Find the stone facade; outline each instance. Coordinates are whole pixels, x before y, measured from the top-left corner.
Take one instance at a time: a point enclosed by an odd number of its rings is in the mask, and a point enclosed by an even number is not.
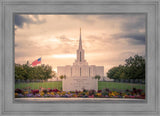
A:
[[[85,52],[82,47],[81,33],[81,29],[80,31],[79,48],[78,47],[77,54],[77,58],[73,64],[74,65],[58,66],[57,69],[57,76],[65,75],[66,77],[66,78],[62,80],[63,91],[71,91],[87,89],[88,90],[92,89],[97,90],[98,88],[98,80],[93,78],[97,75],[98,75],[102,77],[104,76],[104,66],[88,65],[87,61],[85,59]]]

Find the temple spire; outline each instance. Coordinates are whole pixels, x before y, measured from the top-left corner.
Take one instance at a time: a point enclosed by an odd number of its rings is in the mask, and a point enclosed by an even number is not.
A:
[[[79,49],[82,49],[82,45],[81,34],[81,27],[80,29],[80,34],[79,45]]]
[[[81,31],[81,27],[80,29],[80,33],[79,44],[79,48],[77,50],[77,58],[75,62],[76,63],[87,64],[87,63],[84,57],[85,55],[84,56],[85,52],[83,48],[82,49],[82,44]]]

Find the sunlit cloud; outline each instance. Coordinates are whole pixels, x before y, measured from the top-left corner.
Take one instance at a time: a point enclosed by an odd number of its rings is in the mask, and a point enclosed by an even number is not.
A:
[[[60,54],[58,55],[52,55],[53,58],[76,58],[76,54]]]
[[[72,65],[76,58],[76,50],[78,49],[80,30],[79,32],[80,26],[82,31],[82,45],[85,52],[85,58],[90,65],[95,65],[104,66],[106,72],[111,68],[120,64],[124,64],[126,58],[133,56],[137,54],[145,56],[145,50],[146,36],[145,38],[146,30],[146,15],[142,14],[119,14],[97,15],[27,15],[29,14],[24,15],[17,14],[15,17],[15,62],[20,64],[24,64],[28,61],[31,62],[40,57],[42,57],[42,63],[51,65],[54,71],[58,67],[56,66]]]

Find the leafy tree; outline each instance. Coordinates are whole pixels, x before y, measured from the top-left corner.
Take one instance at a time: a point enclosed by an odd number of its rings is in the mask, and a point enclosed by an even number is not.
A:
[[[15,80],[20,80],[18,79],[23,80],[24,79],[23,74],[24,74],[24,70],[22,66],[23,65],[15,64]]]
[[[62,79],[66,79],[66,75],[60,75],[59,79],[60,77],[61,81]]]
[[[101,76],[99,75],[97,75],[93,78],[98,79],[98,82],[100,80]]]
[[[121,67],[122,69],[121,64],[120,66],[111,68],[107,73],[107,76],[112,79],[120,79],[120,75],[122,71]]]
[[[52,67],[48,65],[47,65],[42,65],[43,70],[44,80],[51,78],[56,75],[55,74],[54,72],[53,74]]]
[[[127,77],[125,73],[123,71],[120,75],[120,79],[127,79]]]
[[[135,57],[131,57],[125,60],[126,64],[125,65],[128,70],[127,71],[127,76],[131,79],[145,79],[145,61],[144,57],[137,55],[133,56]]]
[[[23,74],[24,80],[28,80],[27,79],[31,80],[32,76],[31,78],[32,75],[31,72],[31,68],[29,66],[25,64],[26,65],[22,65],[24,71]]]
[[[116,79],[114,75],[116,75],[114,74],[118,71],[118,67],[114,67],[110,69],[109,69],[107,73],[107,76],[112,79]]]
[[[53,71],[52,72],[52,67],[48,65],[45,65],[43,64],[39,66],[31,67],[29,65],[25,64],[21,65],[19,64],[15,64],[15,79],[18,80],[18,79],[23,80],[46,80],[53,77],[53,75],[54,77],[56,73]]]
[[[116,67],[111,68],[107,73],[107,76],[112,79],[145,79],[145,61],[144,57],[137,55],[133,56],[135,57],[129,57],[129,58],[125,60],[125,65],[120,65]]]

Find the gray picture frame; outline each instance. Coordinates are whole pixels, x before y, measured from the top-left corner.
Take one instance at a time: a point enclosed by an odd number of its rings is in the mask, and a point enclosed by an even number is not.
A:
[[[107,116],[120,115],[133,115],[146,115],[159,116],[160,106],[159,98],[160,94],[159,85],[160,81],[159,77],[160,71],[159,67],[160,65],[159,58],[160,60],[159,47],[160,43],[159,38],[159,13],[159,0],[111,0],[113,1],[105,0],[68,0],[7,0],[0,0],[0,63],[0,87],[0,102],[1,106],[0,110],[0,114],[5,116],[12,115],[18,116],[27,115],[33,116],[38,115],[85,115],[103,115]],[[128,101],[126,102],[116,102],[112,101],[108,102],[89,102],[91,103],[83,102],[71,102],[37,103],[36,102],[30,103],[15,102],[14,99],[14,41],[13,24],[14,20],[13,17],[15,13],[41,13],[47,14],[72,14],[76,13],[81,14],[91,14],[124,13],[145,13],[147,17],[147,30],[146,39],[147,37],[146,46],[146,83],[146,102],[138,102],[132,103]]]

